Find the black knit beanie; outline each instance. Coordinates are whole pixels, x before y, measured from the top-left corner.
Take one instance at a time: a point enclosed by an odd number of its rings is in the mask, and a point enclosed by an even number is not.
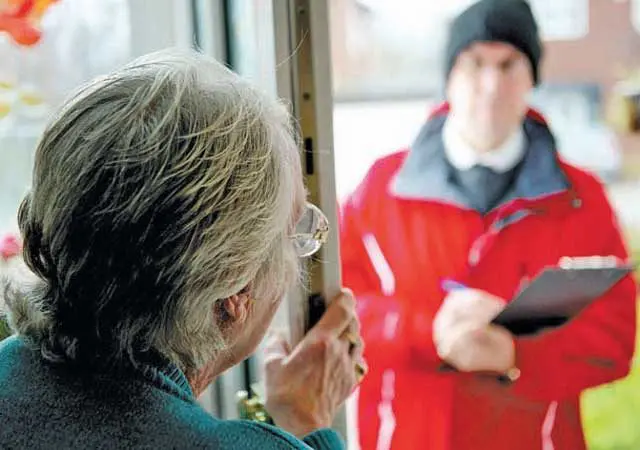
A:
[[[528,2],[524,0],[481,0],[471,6],[455,18],[450,28],[448,41],[446,49],[446,69],[445,78],[447,80],[459,54],[473,43],[480,41],[495,41],[509,43],[526,55],[530,61],[533,72],[534,85],[539,82],[539,65],[542,55],[542,48],[537,25]]]

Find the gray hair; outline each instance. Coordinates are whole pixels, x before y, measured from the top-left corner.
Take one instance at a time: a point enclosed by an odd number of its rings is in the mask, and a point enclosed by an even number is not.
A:
[[[61,109],[47,127],[37,147],[32,186],[19,209],[19,223],[24,242],[24,260],[41,282],[7,295],[10,322],[15,330],[41,346],[43,355],[51,360],[120,362],[153,348],[186,370],[198,368],[225,347],[215,302],[247,290],[256,301],[270,301],[282,296],[298,274],[298,263],[289,235],[294,225],[297,210],[304,197],[296,137],[285,107],[216,62],[198,54],[171,51],[152,54],[81,88]]]

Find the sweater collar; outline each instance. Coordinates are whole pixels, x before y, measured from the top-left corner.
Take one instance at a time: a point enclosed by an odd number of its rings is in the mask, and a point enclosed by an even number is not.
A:
[[[195,397],[190,385],[183,371],[175,364],[157,353],[148,356],[143,363],[138,366],[136,370],[146,379],[156,386],[191,403],[195,401]]]

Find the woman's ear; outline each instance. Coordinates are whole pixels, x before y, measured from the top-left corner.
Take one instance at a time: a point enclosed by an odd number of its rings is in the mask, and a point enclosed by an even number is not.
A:
[[[249,315],[250,303],[250,298],[248,293],[240,293],[222,300],[222,307],[227,318],[234,323],[244,323]]]

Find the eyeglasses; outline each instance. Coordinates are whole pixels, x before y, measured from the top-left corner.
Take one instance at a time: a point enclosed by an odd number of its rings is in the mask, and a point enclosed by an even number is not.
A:
[[[303,258],[311,256],[317,252],[327,240],[329,232],[329,223],[327,218],[323,212],[316,206],[307,202],[304,213],[296,225],[295,232],[291,237],[299,257]]]

